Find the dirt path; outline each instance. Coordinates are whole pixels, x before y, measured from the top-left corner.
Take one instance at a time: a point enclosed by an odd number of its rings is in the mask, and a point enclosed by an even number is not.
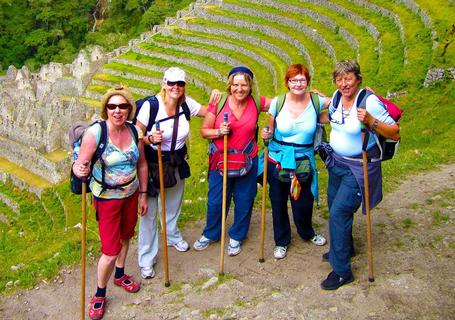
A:
[[[164,288],[162,272],[162,260],[157,261],[157,278],[144,282],[141,291],[136,294],[129,294],[112,285],[108,287],[108,300],[106,319],[360,319],[453,319],[455,312],[455,269],[453,265],[455,253],[455,165],[451,164],[433,172],[411,178],[392,194],[386,197],[379,208],[373,210],[373,247],[376,282],[372,283],[367,282],[367,264],[364,219],[358,213],[355,220],[354,235],[358,255],[353,259],[354,282],[333,292],[322,291],[318,285],[330,271],[329,265],[321,261],[321,254],[328,250],[328,246],[318,247],[300,240],[293,233],[293,242],[285,259],[277,261],[272,258],[273,246],[271,228],[267,228],[266,243],[266,262],[261,264],[257,260],[259,237],[259,213],[255,212],[248,240],[244,243],[242,252],[238,257],[225,257],[225,270],[227,275],[223,281],[217,281],[219,257],[219,243],[213,245],[203,252],[190,251],[186,253],[177,253],[173,248],[169,249],[171,287]],[[0,300],[0,319],[78,319],[80,287],[78,271],[76,267],[63,270],[51,284],[41,283],[31,290]],[[202,227],[201,222],[189,226],[182,232],[191,244],[199,235]],[[129,256],[127,270],[133,273],[136,279],[140,278],[136,263],[134,244]],[[88,269],[87,296],[91,295],[94,288],[96,267],[93,263]],[[327,221],[319,217],[316,211],[315,221],[321,225],[321,231],[327,235]]]

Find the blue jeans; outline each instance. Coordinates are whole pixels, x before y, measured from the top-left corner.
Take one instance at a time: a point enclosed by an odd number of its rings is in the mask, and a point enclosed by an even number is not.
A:
[[[288,199],[290,199],[294,222],[296,226],[297,232],[302,239],[306,240],[310,240],[315,234],[312,224],[312,217],[314,197],[311,191],[311,178],[308,182],[300,184],[302,188],[299,198],[295,201],[290,195],[290,187],[291,183],[286,183],[278,180],[277,173],[276,164],[268,162],[268,171],[269,195],[271,202],[272,208],[273,224],[274,238],[276,246],[288,246],[291,241],[291,230],[290,221],[288,213]]]
[[[227,198],[226,209],[226,215],[229,211],[230,204],[232,197],[234,201],[234,220],[233,224],[229,229],[228,233],[231,238],[238,241],[242,241],[246,238],[249,228],[254,200],[257,192],[257,185],[256,180],[258,160],[256,156],[253,160],[253,166],[250,172],[246,175],[242,177],[227,179],[227,189],[226,194]],[[209,187],[207,205],[207,210],[206,225],[203,231],[203,235],[209,239],[214,240],[219,240],[221,236],[222,210],[223,177],[215,170],[210,170],[208,179]]]
[[[330,216],[329,221],[330,242],[329,261],[335,273],[342,277],[349,277],[352,275],[351,266],[351,254],[353,250],[352,232],[353,216],[360,206],[362,201],[361,191],[357,182],[354,176],[349,168],[336,162],[334,166],[328,169],[329,174],[328,189],[328,203]]]

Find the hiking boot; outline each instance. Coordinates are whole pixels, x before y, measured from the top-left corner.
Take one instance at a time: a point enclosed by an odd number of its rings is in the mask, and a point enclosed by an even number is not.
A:
[[[90,319],[95,320],[103,319],[105,308],[106,297],[99,297],[93,296],[90,301],[89,311],[89,315]]]
[[[155,277],[155,272],[153,267],[142,267],[141,270],[141,275],[143,279],[151,279]]]
[[[114,278],[114,284],[121,287],[126,291],[132,293],[139,291],[140,287],[140,285],[131,278],[131,276],[124,274],[121,278],[117,279]]]
[[[331,271],[325,280],[321,282],[321,288],[325,290],[335,290],[342,286],[343,285],[352,282],[354,279],[352,273],[348,277],[344,278],[340,276],[333,271]]]
[[[286,257],[287,250],[287,246],[276,246],[274,249],[274,255],[275,259],[282,259]]]
[[[185,252],[189,250],[190,248],[187,242],[183,239],[178,242],[179,243],[172,244],[168,244],[168,246],[173,246],[177,251],[181,252]]]
[[[206,249],[212,242],[214,242],[213,240],[206,238],[203,234],[198,240],[197,239],[193,245],[193,248],[197,251],[201,251]]]
[[[228,255],[230,256],[234,256],[238,255],[241,251],[241,242],[233,239],[231,238],[229,242],[228,249]]]
[[[322,235],[315,233],[315,235],[309,240],[314,244],[320,246],[322,246],[326,244],[327,243],[326,239]]]
[[[322,257],[322,261],[325,262],[329,262],[329,252],[327,252],[323,254]],[[356,256],[356,255],[355,251],[352,251],[350,257],[352,258]]]

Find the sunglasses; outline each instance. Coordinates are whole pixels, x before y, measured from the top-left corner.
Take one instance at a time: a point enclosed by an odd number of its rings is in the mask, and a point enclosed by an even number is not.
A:
[[[167,81],[166,84],[170,87],[172,87],[176,85],[179,87],[184,87],[186,83],[183,81]]]
[[[125,110],[130,108],[130,104],[128,103],[123,103],[119,104],[108,104],[106,105],[107,109],[111,110],[115,110],[117,107],[122,110]]]

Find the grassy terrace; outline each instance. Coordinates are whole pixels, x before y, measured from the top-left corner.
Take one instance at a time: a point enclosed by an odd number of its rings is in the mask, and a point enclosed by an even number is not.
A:
[[[299,2],[299,6],[312,10],[331,19],[337,24],[342,26],[359,41],[360,48],[359,51],[359,62],[362,67],[362,71],[365,79],[369,79],[368,75],[372,76],[377,74],[379,67],[378,65],[379,55],[375,49],[378,45],[378,43],[367,31],[363,26],[356,25],[355,23],[348,20],[339,12],[334,11],[326,7],[311,3]],[[333,86],[325,84],[328,92],[333,92]],[[280,2],[286,2],[294,5],[296,1],[286,0]],[[331,76],[321,81],[330,82]],[[355,56],[350,58],[356,58]],[[324,88],[324,85],[320,86]]]
[[[396,73],[396,78],[400,79],[401,83],[395,82],[398,87],[392,89],[399,89],[404,86],[412,85],[418,87],[420,87],[424,80],[429,66],[431,65],[432,50],[431,31],[425,27],[419,17],[413,13],[406,7],[397,3],[392,4],[388,1],[384,0],[375,0],[374,3],[395,12],[399,16],[401,21],[404,26],[404,30],[406,39],[407,51],[407,64],[403,65],[403,70],[401,74]],[[390,43],[391,39],[385,39],[384,43]],[[389,71],[394,74],[393,68],[388,67]],[[394,60],[390,60],[391,63],[397,62]],[[382,27],[387,28],[387,24]]]
[[[172,63],[166,60],[137,53],[129,51],[118,57],[126,60],[137,61],[146,64],[163,67],[168,67],[173,66],[180,67],[186,71],[190,75],[194,78],[196,78],[206,83],[213,88],[224,86],[224,83],[220,81],[211,75],[194,67],[179,63],[172,62]],[[208,95],[205,99],[208,100]]]
[[[157,42],[178,46],[180,45],[195,48],[207,50],[214,53],[220,52],[234,59],[238,60],[240,64],[247,65],[253,70],[258,78],[266,78],[270,77],[269,72],[265,67],[256,61],[249,57],[239,52],[236,52],[232,50],[221,49],[217,47],[209,45],[169,37],[157,36],[152,39]],[[274,90],[273,85],[271,80],[266,82],[262,82],[258,84],[259,86],[260,92],[273,92]],[[198,58],[192,54],[191,57]],[[228,67],[232,69],[232,66]],[[229,71],[225,73],[228,74]],[[204,58],[204,62],[206,61]]]
[[[140,48],[149,52],[152,57],[154,53],[161,53],[164,51],[168,55],[181,58],[188,58],[193,59],[202,63],[205,65],[210,67],[218,71],[221,75],[227,74],[232,67],[231,65],[218,61],[213,58],[208,57],[201,55],[196,54],[187,52],[183,50],[180,50],[171,48],[167,48],[163,51],[163,48],[153,44],[147,43],[141,43],[139,46]]]
[[[374,87],[393,89],[394,87],[398,89],[402,87],[402,84],[396,84],[397,79],[399,79],[398,75],[402,73],[404,61],[404,46],[401,41],[399,29],[394,23],[394,21],[377,13],[351,4],[352,3],[347,4],[343,1],[336,1],[338,5],[343,6],[372,24],[377,28],[380,33],[380,40],[382,44],[382,51],[378,58],[379,64],[377,72],[371,80],[364,76],[365,84],[369,83]]]
[[[261,5],[259,10],[292,19],[299,23],[304,25],[320,34],[336,51],[337,59],[346,59],[356,55],[355,50],[351,48],[351,44],[347,43],[343,37],[335,30],[330,29],[323,23],[317,21],[308,16],[293,12],[287,11],[283,11],[271,6]],[[257,6],[253,3],[234,1],[237,3],[241,3],[241,5],[246,7],[257,8]],[[294,1],[280,1],[278,2],[291,4],[297,7],[301,6]],[[233,2],[232,0],[224,2]]]
[[[34,195],[20,190],[9,184],[0,183],[1,193],[19,205],[19,213],[14,212],[0,201],[0,211],[5,215],[7,222],[0,222],[0,264],[2,275],[0,279],[0,292],[4,291],[8,282],[12,283],[9,287],[29,287],[36,283],[37,279],[53,277],[62,265],[72,264],[79,261],[80,241],[80,229],[72,227],[80,222],[80,206],[79,197],[75,197],[68,192],[68,184],[63,184],[54,189],[49,188],[39,199]],[[90,209],[87,234],[89,251],[93,257],[93,245],[98,242],[97,229],[93,213]],[[64,200],[64,205],[60,202],[59,197]]]
[[[284,75],[286,68],[285,70],[286,63],[280,57],[273,53],[258,47],[252,45],[247,42],[232,38],[228,37],[223,37],[223,42],[241,46],[257,54],[262,56],[270,62],[276,71],[277,75]],[[219,41],[219,36],[207,33],[195,32],[190,30],[180,29],[174,29],[173,31],[174,33],[182,36],[195,37],[207,40],[215,40]],[[277,82],[278,91],[284,90],[284,86],[280,80],[280,76]],[[267,74],[264,78],[268,78]],[[257,74],[256,70],[253,71]]]
[[[143,76],[145,76],[153,78],[158,78],[158,79],[162,78],[163,74],[164,73],[160,72],[143,68],[137,67],[130,65],[124,64],[117,62],[110,62],[110,63],[103,65],[103,68],[117,71],[127,73],[131,73]]]
[[[319,44],[305,34],[297,32],[286,25],[277,23],[273,21],[269,21],[261,18],[255,18],[251,16],[245,16],[241,15],[246,20],[263,25],[267,25],[274,28],[295,38],[304,45],[311,57],[315,70],[313,80],[316,86],[321,87],[321,82],[329,76],[333,65],[333,61],[332,59]],[[263,5],[261,5],[259,10],[272,14],[294,20],[296,24],[301,24],[317,30],[326,40],[332,40],[336,39],[335,43],[328,41],[334,48],[337,55],[347,57],[346,53],[350,56],[354,56],[354,51],[345,43],[341,37],[333,33],[333,31],[328,29],[321,24],[317,23],[307,17],[288,12],[278,11],[274,8]],[[229,0],[224,2],[252,9],[259,9],[256,4],[239,1]],[[313,22],[313,24],[309,24],[308,22]]]
[[[434,58],[432,62],[432,66],[453,67],[455,59],[455,45],[453,42],[448,48],[443,56],[444,49],[444,45],[447,39],[454,39],[455,34],[450,36],[451,29],[449,26],[453,25],[454,21],[455,3],[443,0],[435,0],[431,1],[419,0],[413,0],[419,5],[421,9],[425,10],[432,20],[434,29],[437,33],[437,41],[439,42],[436,50],[433,55]]]
[[[30,185],[39,189],[48,188],[52,186],[48,181],[34,174],[20,166],[5,159],[0,157],[0,172],[7,172],[25,181]]]

